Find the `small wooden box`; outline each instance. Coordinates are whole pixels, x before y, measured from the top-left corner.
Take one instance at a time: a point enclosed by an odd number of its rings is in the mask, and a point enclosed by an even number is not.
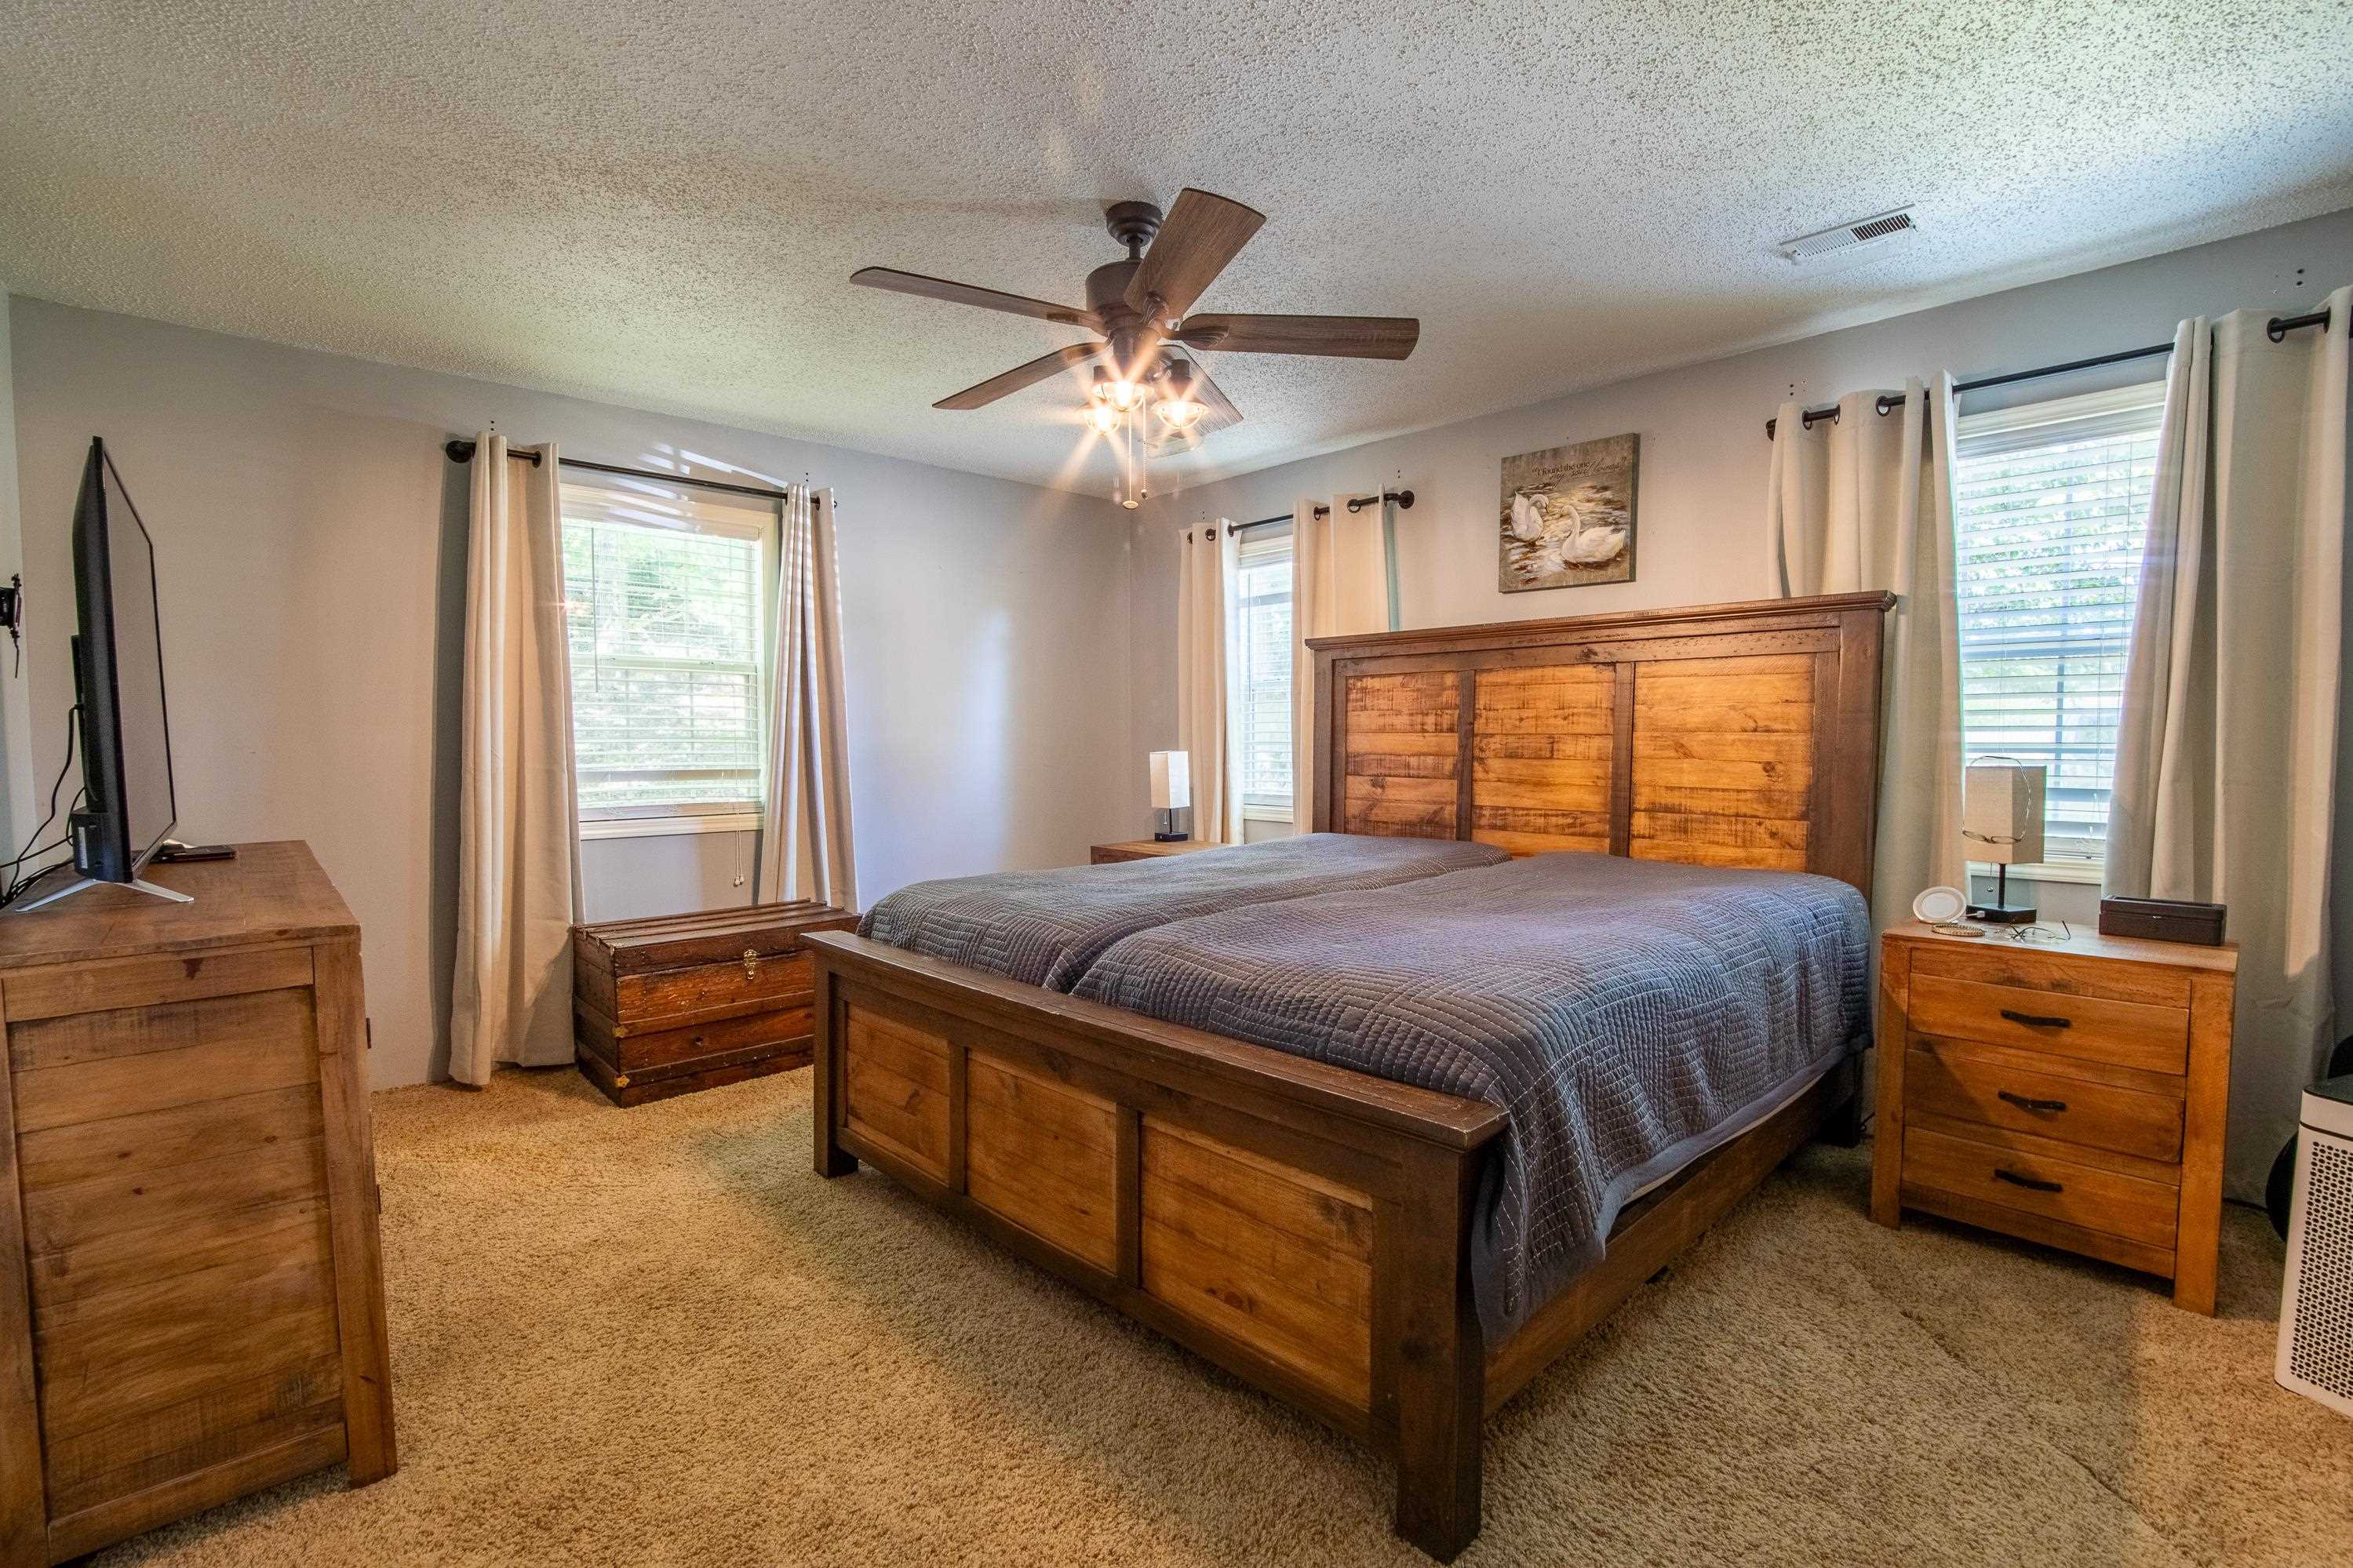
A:
[[[2099,934],[2219,947],[2225,940],[2226,908],[2221,904],[2110,896],[2100,902],[2097,925]]]
[[[628,1106],[804,1066],[810,1060],[812,965],[799,941],[807,931],[855,929],[858,917],[820,902],[799,901],[579,926],[574,934],[576,1059],[584,1074],[617,1105]]]

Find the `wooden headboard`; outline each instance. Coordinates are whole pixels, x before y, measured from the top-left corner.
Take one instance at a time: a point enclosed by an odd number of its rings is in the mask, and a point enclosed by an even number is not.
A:
[[[1480,840],[1522,854],[1576,849],[1700,864],[1808,870],[1844,879],[1869,897],[1878,781],[1883,616],[1894,595],[1871,593],[1313,639],[1317,687],[1313,826],[1318,830]]]

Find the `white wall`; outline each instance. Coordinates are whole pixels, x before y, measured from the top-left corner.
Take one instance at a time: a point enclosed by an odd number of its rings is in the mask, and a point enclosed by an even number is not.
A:
[[[1289,513],[1297,499],[1408,486],[1418,503],[1397,517],[1401,624],[1411,628],[1751,599],[1766,589],[1761,510],[1770,450],[1762,426],[1786,398],[1817,406],[1852,390],[1894,385],[1948,368],[1962,378],[2074,360],[2169,340],[2180,318],[2260,304],[2300,310],[2353,277],[2353,209],[2204,247],[1889,320],[1283,465],[1154,500],[1134,521],[1133,750],[1175,744],[1176,534],[1207,516],[1244,521]],[[1508,455],[1631,431],[1641,437],[1636,580],[1629,584],[1504,595],[1495,584],[1501,460]],[[2097,889],[2051,884],[2041,900],[2047,914],[2090,919]],[[1138,781],[1125,787],[1129,832],[1147,825],[1150,808]],[[2085,388],[2073,380],[2035,384],[2038,394]],[[2154,359],[2132,374],[2162,374]]]
[[[26,837],[39,822],[31,750],[29,681],[20,669],[13,648],[0,642],[0,834],[11,857],[26,846]],[[9,296],[0,290],[0,585],[22,573],[24,561],[19,510],[12,374],[10,361]],[[73,616],[69,584],[66,596],[41,605],[45,620],[62,608],[68,625]]]
[[[593,921],[649,917],[748,905],[754,902],[759,833],[755,831],[706,831],[586,839],[582,845],[583,900],[586,919]]]
[[[1117,700],[1128,689],[1124,516],[1108,502],[774,437],[19,299],[13,304],[13,362],[27,579],[42,609],[27,654],[37,774],[60,765],[59,729],[69,703],[68,537],[74,483],[90,436],[101,433],[157,538],[183,837],[205,840],[307,838],[362,921],[378,1085],[417,1081],[441,1071],[454,911],[455,805],[468,470],[445,459],[439,443],[491,424],[524,443],[556,438],[568,454],[623,464],[726,463],[778,482],[807,478],[838,492],[860,890],[867,900],[922,877],[1083,861],[1088,843],[1117,835],[1134,767]],[[598,847],[590,889],[599,900],[674,897],[688,878],[636,864],[653,851]]]

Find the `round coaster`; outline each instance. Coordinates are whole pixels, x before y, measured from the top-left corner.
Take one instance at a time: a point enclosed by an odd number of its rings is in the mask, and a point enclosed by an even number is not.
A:
[[[1943,925],[1959,919],[1967,908],[1967,898],[1958,889],[1940,885],[1926,889],[1916,896],[1912,905],[1914,914],[1921,922],[1933,926]]]

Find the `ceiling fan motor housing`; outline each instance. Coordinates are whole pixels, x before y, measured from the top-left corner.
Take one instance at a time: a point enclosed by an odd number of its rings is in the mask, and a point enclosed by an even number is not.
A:
[[[1086,303],[1089,310],[1103,317],[1107,322],[1133,314],[1124,300],[1128,284],[1141,265],[1139,260],[1121,260],[1098,267],[1089,273],[1085,284]]]
[[[1125,297],[1130,282],[1142,263],[1130,259],[1105,264],[1089,272],[1085,288],[1088,309],[1096,315],[1115,366],[1123,376],[1138,380],[1147,378],[1156,357],[1157,338],[1147,341],[1146,323],[1128,303]]]

